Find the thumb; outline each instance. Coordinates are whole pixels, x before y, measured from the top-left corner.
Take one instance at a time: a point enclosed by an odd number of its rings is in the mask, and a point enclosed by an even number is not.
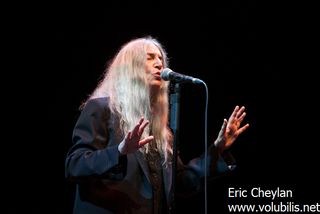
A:
[[[223,123],[219,132],[219,136],[223,136],[224,132],[225,133],[227,125],[227,121],[228,120],[224,119]]]
[[[223,133],[226,129],[227,125],[227,119],[224,119],[223,122],[221,129],[222,132],[223,130]]]

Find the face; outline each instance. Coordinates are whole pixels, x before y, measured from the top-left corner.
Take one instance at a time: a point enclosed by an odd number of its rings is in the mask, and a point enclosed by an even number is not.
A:
[[[163,61],[161,53],[157,46],[153,45],[150,45],[147,49],[147,58],[145,67],[147,73],[151,74],[150,77],[150,86],[154,89],[159,88],[161,84],[161,80],[160,73],[163,68]]]

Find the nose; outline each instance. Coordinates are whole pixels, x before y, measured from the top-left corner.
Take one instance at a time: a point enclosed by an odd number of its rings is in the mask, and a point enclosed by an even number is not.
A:
[[[162,65],[155,65],[155,69],[156,68],[160,70],[162,69]]]
[[[155,68],[156,68],[160,70],[163,68],[162,61],[161,59],[157,58],[156,57]]]

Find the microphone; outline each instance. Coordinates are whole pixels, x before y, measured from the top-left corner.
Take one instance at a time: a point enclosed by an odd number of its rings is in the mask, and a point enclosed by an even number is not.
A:
[[[161,73],[160,76],[163,80],[168,81],[172,81],[177,83],[190,82],[197,84],[200,84],[204,82],[200,79],[196,78],[186,75],[185,75],[175,72],[168,68],[164,68]]]

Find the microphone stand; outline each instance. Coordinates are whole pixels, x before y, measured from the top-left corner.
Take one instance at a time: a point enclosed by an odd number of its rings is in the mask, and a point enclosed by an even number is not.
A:
[[[177,151],[179,140],[179,120],[180,100],[180,87],[179,83],[175,82],[170,82],[169,92],[170,96],[170,126],[173,132],[173,150],[172,171],[172,198],[171,209],[171,213],[175,213],[176,212],[175,201],[176,181],[177,161]]]

